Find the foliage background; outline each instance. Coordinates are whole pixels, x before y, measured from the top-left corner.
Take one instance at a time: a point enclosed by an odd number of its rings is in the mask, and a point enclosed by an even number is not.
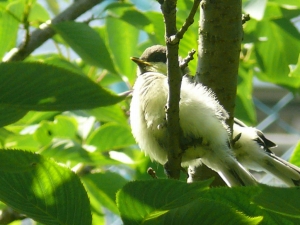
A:
[[[164,44],[164,27],[163,20],[157,1],[148,1],[103,1],[86,14],[74,21],[63,22],[52,26],[56,33],[47,43],[39,48],[22,62],[10,62],[0,64],[0,125],[0,143],[2,149],[20,149],[24,151],[1,151],[1,166],[0,209],[5,212],[12,208],[44,224],[89,224],[91,212],[87,212],[82,217],[86,222],[78,221],[76,215],[83,209],[91,209],[93,224],[120,224],[120,214],[125,224],[158,223],[171,220],[180,224],[180,216],[192,218],[194,222],[208,215],[204,210],[201,215],[196,207],[212,211],[205,224],[219,224],[214,218],[220,218],[228,224],[273,224],[291,224],[300,220],[299,203],[291,201],[300,196],[295,188],[281,194],[281,188],[269,191],[267,187],[227,189],[229,188],[208,189],[209,181],[189,186],[183,182],[162,180],[157,186],[145,172],[149,166],[155,169],[159,177],[164,178],[162,166],[150,162],[139,149],[131,134],[128,121],[130,97],[116,95],[131,89],[135,79],[136,66],[129,60],[129,56],[139,56],[145,48],[154,44]],[[249,123],[254,124],[256,119],[252,96],[252,83],[253,77],[285,87],[296,95],[299,91],[300,81],[300,34],[292,19],[300,15],[300,3],[296,0],[243,0],[243,10],[252,17],[244,26],[244,37],[241,53],[236,116]],[[0,57],[5,61],[9,61],[9,52],[23,41],[27,34],[38,28],[39,25],[62,12],[61,5],[68,6],[73,2],[26,0],[0,1]],[[194,23],[180,43],[180,55],[185,56],[192,49],[197,49],[197,23]],[[182,25],[193,3],[188,0],[178,1],[178,28]],[[292,200],[286,203],[284,212],[273,206],[282,204],[281,196]],[[129,183],[118,194],[118,207],[116,203],[116,192],[130,180],[148,180],[135,183]],[[293,162],[300,166],[299,147],[293,155]],[[191,73],[196,71],[196,59],[190,65]],[[277,197],[261,198],[271,191]],[[76,195],[85,196],[81,199],[69,202]],[[167,199],[171,189],[175,194],[172,198]],[[67,219],[64,215],[68,213],[75,217]],[[65,168],[69,168],[79,176],[76,176]],[[10,224],[18,225],[21,221],[16,221]],[[20,202],[14,200],[20,198],[25,200]],[[31,203],[25,206],[26,199]],[[142,199],[141,203],[134,199]],[[273,204],[268,203],[273,198]],[[23,176],[24,182],[19,181]]]

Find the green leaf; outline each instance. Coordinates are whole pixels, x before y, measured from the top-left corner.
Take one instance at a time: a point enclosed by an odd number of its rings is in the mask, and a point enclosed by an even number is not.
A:
[[[255,108],[252,97],[252,88],[253,72],[253,68],[252,66],[248,66],[246,62],[241,62],[240,64],[237,91],[236,103],[235,116],[236,117],[249,124],[250,123],[251,124],[255,123],[256,119],[256,115]]]
[[[183,207],[200,198],[202,193],[207,189],[212,180],[187,184],[187,183],[174,180],[159,180],[135,181],[127,184],[117,193],[117,204],[123,221],[125,225],[143,224],[146,220],[156,218],[167,213],[170,210]],[[179,214],[187,219],[184,224],[190,224],[187,217],[183,214]]]
[[[50,161],[39,155],[19,150],[0,150],[0,179],[1,183],[0,190],[0,200],[19,212],[23,213],[37,221],[47,225],[62,224],[76,224],[80,225],[85,224],[91,224],[91,215],[88,198],[83,186],[78,177],[68,169],[57,165],[54,161]]]
[[[297,0],[271,0],[269,1],[274,2],[278,4],[284,5],[297,6],[299,9],[300,7],[300,2]]]
[[[296,29],[291,23],[288,19],[278,19],[271,21],[262,21],[257,24],[257,28],[256,35],[260,38],[260,42],[256,43],[255,47],[255,51],[258,62],[262,73],[258,73],[259,78],[263,80],[282,85],[288,86],[292,88],[299,88],[299,79],[288,77],[290,64],[296,64],[297,62],[300,50],[300,42],[299,44],[300,35]]]
[[[128,124],[128,120],[124,112],[119,105],[111,105],[113,106],[101,107],[89,110],[88,111],[89,115],[95,116],[97,120],[104,122],[114,122],[122,124]]]
[[[5,139],[5,148],[20,149],[26,149],[24,150],[35,152],[40,146],[40,144],[34,139],[33,135],[29,134],[25,134],[19,135],[21,134],[15,134],[17,135],[12,135]]]
[[[204,199],[198,199],[188,204],[181,207],[172,209],[165,213],[160,216],[155,214],[150,216],[146,220],[143,224],[162,224],[183,225],[181,224],[197,225],[201,222],[201,225],[221,225],[219,224],[234,225],[238,224],[241,225],[254,225],[258,224],[262,221],[262,217],[257,217],[251,218],[239,212],[228,205],[220,202]]]
[[[30,56],[26,58],[26,62],[36,62],[36,61],[51,65],[55,66],[56,67],[61,67],[61,68],[69,70],[75,73],[82,74],[84,77],[85,75],[81,68],[75,64],[68,61],[56,54],[44,54],[42,55],[38,55]]]
[[[108,150],[124,148],[125,147],[136,144],[136,143],[131,133],[130,127],[128,125],[124,125],[112,123],[108,123],[104,125],[103,125],[94,132],[91,135],[87,140],[86,142],[89,146],[90,145],[96,146],[97,150],[100,151],[108,151]]]
[[[132,84],[136,77],[136,67],[135,63],[131,62],[130,57],[135,55],[137,51],[137,47],[139,37],[139,33],[138,29],[127,23],[119,19],[111,18],[107,18],[106,23],[107,39],[109,43],[109,47],[111,52],[112,52],[114,61],[123,78],[126,76]]]
[[[87,78],[67,70],[49,65],[37,63],[27,63],[20,62],[16,63],[4,63],[0,64],[0,87],[2,95],[0,97],[0,107],[8,107],[20,110],[62,110],[84,109],[110,105],[120,101],[125,97],[118,96],[114,95],[100,87]]]
[[[29,17],[28,19],[31,23],[31,26],[33,22],[34,23],[38,26],[39,24],[44,22],[50,19],[50,16],[48,12],[44,7],[37,3],[36,3],[31,6]]]
[[[13,2],[12,4],[8,5],[6,11],[5,8],[0,7],[0,58],[2,58],[5,53],[13,46],[15,46],[16,39],[17,35],[19,22],[11,13],[15,14],[16,11],[15,6],[20,8],[23,9],[23,6],[19,4],[15,5]]]
[[[77,133],[77,123],[74,118],[66,117],[68,116],[59,115],[57,116],[56,116],[53,122],[51,121],[42,121],[40,125],[37,129],[34,134],[35,139],[39,141],[42,145],[46,145],[50,143],[53,138],[75,138],[75,137]]]
[[[117,191],[123,187],[127,182],[123,177],[115,173],[109,172],[105,172],[107,173],[96,173],[87,175],[82,178],[82,180],[88,192],[90,199],[94,199],[91,202],[93,207],[98,208],[102,206],[103,206],[107,208],[117,215],[119,214],[119,212],[115,202],[116,202],[116,195]]]
[[[61,162],[66,164],[70,164],[70,166],[74,166],[80,163],[86,163],[84,164],[99,166],[116,165],[120,164],[120,163],[107,157],[101,155],[96,153],[91,153],[86,150],[79,144],[72,140],[68,139],[62,139],[56,138],[48,145],[43,147],[40,151],[41,154],[46,157],[55,159],[56,161]]]
[[[137,10],[133,4],[131,4],[123,2],[113,2],[104,9],[109,12],[107,14],[113,17],[118,18],[132,25],[141,29],[145,26],[150,24],[150,20],[143,14],[143,12]]]
[[[165,45],[164,30],[165,30],[164,26],[163,17],[161,13],[155,12],[149,11],[151,12],[145,12],[144,15],[152,22],[143,30],[145,31],[150,35],[150,39],[154,42],[153,43]]]
[[[290,65],[290,72],[288,76],[290,77],[299,79],[299,84],[300,82],[300,53],[299,56],[298,61],[296,65]]]
[[[117,73],[115,69],[114,65],[107,48],[103,40],[96,31],[86,24],[70,21],[62,22],[56,25],[52,25],[56,32],[62,36],[62,37],[72,48],[83,60],[92,65],[109,70],[113,73]],[[114,33],[116,34],[120,32]],[[114,35],[118,37],[120,36]]]
[[[254,198],[254,202],[262,207],[266,210],[269,210],[276,213],[291,217],[294,217],[300,219],[300,202],[299,200],[300,192],[299,188],[284,188],[272,187],[264,185],[265,186],[261,185],[261,187],[262,191]]]
[[[58,0],[46,0],[47,4],[47,5],[54,14],[57,15],[59,12],[60,5],[58,4]]]
[[[300,142],[298,142],[296,147],[295,148],[295,149],[290,159],[290,162],[295,165],[299,167],[300,167]]]
[[[23,126],[37,124],[44,120],[54,120],[54,117],[60,113],[58,112],[53,111],[45,112],[29,111],[23,118],[15,123],[15,125],[18,125]]]
[[[201,197],[205,199],[211,200],[218,201],[231,206],[231,207],[236,209],[243,213],[252,217],[259,216],[258,212],[257,211],[258,207],[257,206],[253,204],[248,204],[253,201],[252,200],[261,190],[260,186],[249,186],[245,187],[239,187],[229,188],[225,187],[219,188],[212,188],[207,191],[208,192],[203,193]]]
[[[9,106],[1,105],[1,102],[0,105],[0,116],[1,114],[0,121],[0,127],[2,127],[6,125],[10,124],[22,118],[28,111],[26,110],[12,108]]]

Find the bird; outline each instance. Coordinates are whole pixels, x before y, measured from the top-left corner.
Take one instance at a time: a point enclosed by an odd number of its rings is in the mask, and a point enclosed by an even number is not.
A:
[[[263,171],[271,174],[282,181],[289,187],[300,186],[300,168],[282,159],[274,154],[270,149],[278,146],[273,142],[266,138],[262,131],[259,130],[254,127],[250,127],[246,125],[241,121],[235,118],[233,128],[233,138],[232,149],[234,153],[236,158],[245,168],[250,169],[254,171]]]
[[[189,79],[183,76],[181,88],[179,107],[179,124],[181,129],[180,146],[182,153],[182,166],[197,166],[202,163],[217,172],[229,187],[237,186],[256,185],[257,183],[255,179],[248,170],[243,167],[235,158],[230,146],[229,137],[230,132],[228,127],[225,122],[228,117],[227,113],[217,100],[213,92],[208,88],[199,83],[199,84],[192,83]],[[167,104],[168,92],[166,47],[161,45],[155,45],[146,49],[140,57],[131,57],[131,60],[138,65],[137,74],[137,78],[133,87],[132,99],[130,105],[130,123],[133,136],[142,150],[153,160],[163,165],[167,162],[167,149],[166,145],[167,129],[167,123],[165,113],[165,105]]]

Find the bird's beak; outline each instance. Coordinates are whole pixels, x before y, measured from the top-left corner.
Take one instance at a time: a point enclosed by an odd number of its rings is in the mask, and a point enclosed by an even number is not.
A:
[[[131,57],[129,58],[139,66],[151,66],[151,63],[148,62],[140,59],[141,58],[135,57]]]

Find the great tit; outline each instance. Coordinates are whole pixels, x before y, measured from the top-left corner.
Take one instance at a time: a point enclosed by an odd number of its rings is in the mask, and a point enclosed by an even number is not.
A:
[[[218,173],[228,186],[235,186],[254,185],[257,183],[253,176],[236,160],[230,146],[229,141],[230,134],[229,129],[225,122],[228,115],[224,109],[217,100],[213,92],[208,88],[200,84],[192,83],[189,79],[184,76],[182,80],[179,107],[179,115],[180,119],[179,124],[182,131],[180,139],[180,147],[182,151],[182,166],[196,166],[203,163]],[[166,146],[167,128],[167,124],[165,112],[165,107],[167,103],[168,93],[167,69],[166,46],[156,45],[146,49],[140,58],[134,57],[131,58],[138,66],[137,78],[133,88],[132,100],[130,106],[130,122],[133,135],[142,150],[154,160],[164,165],[167,161],[167,150]]]

